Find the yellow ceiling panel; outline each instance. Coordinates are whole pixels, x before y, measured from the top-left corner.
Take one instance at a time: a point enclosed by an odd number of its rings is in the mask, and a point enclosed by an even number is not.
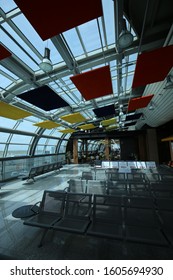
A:
[[[71,129],[66,129],[62,130],[59,130],[59,132],[66,133],[72,133],[76,131],[77,130]]]
[[[93,129],[97,127],[92,124],[86,124],[84,125],[79,126],[79,128],[86,130],[89,129]]]
[[[86,121],[86,117],[85,119],[80,113],[75,113],[67,115],[61,117],[61,119],[63,119],[65,121],[74,124],[72,123],[77,123],[81,122]]]
[[[31,116],[32,114],[24,110],[18,108],[14,106],[1,101],[0,102],[0,116],[7,118],[9,118],[15,120],[22,119],[26,117]]]
[[[119,127],[116,125],[111,125],[104,128],[107,130],[113,130]]]
[[[36,126],[47,129],[50,129],[61,126],[61,125],[56,123],[52,121],[47,120],[42,122],[36,123],[33,125]]]
[[[173,136],[171,136],[161,139],[162,142],[169,141],[173,141]]]
[[[116,122],[116,119],[115,118],[111,118],[111,119],[101,121],[101,125],[103,126],[107,126],[113,124],[117,123]]]

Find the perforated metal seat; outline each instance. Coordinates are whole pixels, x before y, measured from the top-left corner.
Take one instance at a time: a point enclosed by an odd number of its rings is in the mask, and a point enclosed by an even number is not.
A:
[[[130,184],[131,181],[133,183],[138,182],[143,183],[141,182],[146,182],[147,180],[147,178],[145,174],[144,173],[140,173],[134,172],[136,173],[128,173],[126,174],[127,178],[127,180]]]
[[[46,228],[50,228],[50,227],[53,223],[61,218],[62,218],[64,209],[65,202],[65,198],[66,194],[62,192],[54,191],[44,191],[40,207],[39,213],[24,221],[24,225],[35,226],[35,227]]]
[[[106,175],[106,180],[111,181],[121,181],[125,182],[126,180],[126,173],[114,171],[107,170],[105,173]]]
[[[88,180],[87,189],[87,193],[92,194],[106,194],[106,183],[105,181],[93,180]]]
[[[90,222],[90,217],[92,209],[91,198],[92,200],[92,195],[90,194],[85,194],[84,198],[83,194],[77,193],[67,193],[67,199],[65,209],[65,213],[62,219],[56,223],[51,227],[55,230],[60,230],[69,232],[80,233],[84,233],[86,230]],[[81,197],[80,201],[79,202],[79,197]]]
[[[124,223],[125,233],[125,237],[127,241],[139,242],[146,243],[162,245],[163,246],[168,245],[168,243],[161,230],[160,223],[159,219],[155,211],[154,204],[151,198],[133,197],[126,197],[125,200],[125,213],[124,217],[125,217]]]
[[[160,174],[160,181],[163,182],[173,183],[173,174]]]
[[[127,195],[128,193],[127,187],[127,183],[126,182],[116,181],[108,181],[106,182],[107,186],[107,194],[112,195]]]
[[[149,209],[155,209],[155,205],[154,200],[152,197],[134,196],[127,196],[125,197],[124,198],[124,199],[126,207],[136,208]]]
[[[150,185],[148,183],[140,182],[131,182],[128,184],[129,188],[129,193],[130,195],[139,196],[149,196],[149,197],[151,196],[151,192]]]
[[[151,244],[155,245],[166,246],[169,244],[159,228],[155,228],[149,227],[145,228],[134,226],[126,226],[126,241],[136,242],[141,243]]]
[[[159,182],[157,183],[151,183],[150,186],[151,191],[155,197],[165,197],[169,198],[172,197],[173,199],[173,184],[170,182]]]
[[[81,179],[84,180],[93,180],[94,179],[94,175],[93,175],[92,171],[83,171],[82,174]]]
[[[123,238],[123,227],[122,202],[122,198],[120,197],[104,195],[96,195],[95,194],[94,199],[92,221],[87,231],[87,234],[90,235],[104,237],[110,238],[121,239]]]
[[[86,180],[76,179],[70,179],[68,182],[69,186],[68,187],[68,192],[83,193],[87,192],[86,191]]]

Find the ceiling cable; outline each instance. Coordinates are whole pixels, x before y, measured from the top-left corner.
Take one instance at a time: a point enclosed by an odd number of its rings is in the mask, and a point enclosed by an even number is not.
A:
[[[139,43],[138,52],[138,56],[141,50],[141,47],[143,38],[145,25],[147,16],[148,8],[149,4],[149,0],[147,0],[147,4],[146,5],[144,17],[143,22],[141,34]]]
[[[98,19],[97,18],[97,23],[99,34],[100,40],[102,51],[104,62],[106,66],[106,60],[104,50],[103,43],[102,39],[101,32]]]
[[[143,22],[141,34],[139,43],[137,56],[138,56],[141,50],[141,47],[143,38],[145,25],[147,16],[148,8],[149,4],[149,0],[147,0],[147,4],[146,5],[144,17]],[[132,89],[129,96],[129,102],[131,98]],[[128,107],[126,113],[127,115],[128,112]]]

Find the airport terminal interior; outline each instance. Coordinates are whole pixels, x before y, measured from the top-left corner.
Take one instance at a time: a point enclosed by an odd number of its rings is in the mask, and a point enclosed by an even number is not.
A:
[[[172,0],[90,0],[44,1],[0,0],[0,167],[0,259],[35,260],[57,259],[68,260],[83,259],[87,260],[94,259],[120,260],[125,259],[173,259],[173,87],[173,17]]]

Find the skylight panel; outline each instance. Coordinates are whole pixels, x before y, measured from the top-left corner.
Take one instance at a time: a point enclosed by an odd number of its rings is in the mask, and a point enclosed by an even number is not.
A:
[[[136,65],[135,64],[133,65],[128,66],[128,70],[129,72],[133,71],[134,73]]]
[[[8,46],[8,49],[13,53],[17,55],[20,60],[21,60],[33,70],[35,71],[39,69],[39,67],[36,63],[38,62],[35,62],[31,59],[28,56],[24,51],[25,49],[26,50],[33,54],[34,53],[30,51],[28,47],[13,30],[6,24],[6,23],[2,25],[10,34],[11,35],[16,39],[16,42],[10,38],[7,34],[2,31],[1,32],[1,37],[2,43],[6,46]],[[24,47],[23,48],[24,50],[22,50],[22,48],[21,47]],[[20,44],[22,46],[20,47],[19,47]],[[39,60],[38,61],[39,63]]]
[[[74,105],[76,102],[71,98],[67,95],[65,94],[63,94],[61,95],[64,100],[71,105]]]
[[[97,21],[96,20],[92,20],[92,21],[86,23],[79,26],[79,30],[81,34],[82,39],[84,43],[85,47],[87,51],[88,52],[92,51],[101,47],[101,44],[98,29],[97,25]]]
[[[111,44],[115,43],[115,32],[114,11],[114,1],[102,0],[103,11],[105,24],[107,39],[108,45]]]
[[[127,80],[127,90],[130,90],[132,86],[133,78],[134,75],[128,75]]]
[[[4,67],[0,65],[0,71],[1,71],[5,73],[9,76],[10,76],[12,80],[15,79],[13,80],[18,80],[18,77],[13,73]]]
[[[75,28],[74,28],[67,31],[63,33],[63,34],[72,52],[75,57],[78,56],[82,55],[84,53],[84,49],[83,49],[80,41]]]
[[[76,97],[77,99],[81,100],[82,98],[82,96],[78,90],[74,90],[73,93]]]
[[[12,0],[3,0],[5,1],[1,0],[1,4],[0,2],[2,10],[6,13],[12,10],[18,6],[13,2],[15,1]]]
[[[43,41],[32,26],[23,14],[21,14],[12,19],[12,20],[15,24],[22,32],[31,43],[32,41],[33,46],[36,46],[37,49],[41,55],[44,55],[44,51],[45,47],[48,47],[51,51],[51,57],[50,57],[53,64],[55,64],[61,62],[62,60],[61,56],[60,56],[55,47],[51,41],[52,40],[48,40],[44,42]],[[40,61],[38,57],[34,54],[38,62],[39,64],[40,62]],[[31,50],[30,53],[31,55]]]
[[[12,81],[6,77],[5,77],[1,71],[0,69],[0,84],[3,89],[4,87],[4,89],[12,83]],[[1,87],[0,89],[1,91]]]

